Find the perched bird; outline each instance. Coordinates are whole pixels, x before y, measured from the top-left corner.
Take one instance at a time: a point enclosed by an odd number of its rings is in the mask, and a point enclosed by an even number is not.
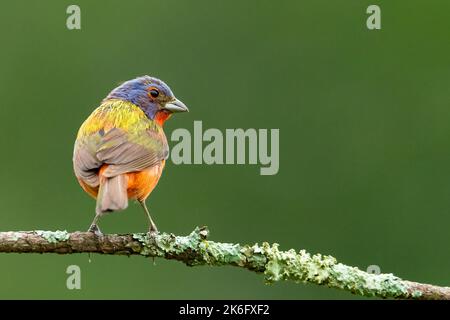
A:
[[[74,148],[73,161],[74,172],[81,186],[85,192],[96,199],[96,215],[88,231],[101,234],[97,224],[100,217],[107,213],[127,208],[129,200],[137,200],[142,206],[149,220],[149,231],[152,235],[158,231],[147,208],[145,201],[157,184],[162,173],[169,151],[167,140],[163,131],[163,124],[173,113],[182,112],[187,112],[188,108],[176,98],[168,86],[161,80],[148,76],[142,76],[124,83],[110,92],[100,105],[85,121],[79,129]]]

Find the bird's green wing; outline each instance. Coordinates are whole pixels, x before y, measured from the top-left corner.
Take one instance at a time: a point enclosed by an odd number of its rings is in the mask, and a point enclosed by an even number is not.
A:
[[[76,142],[74,156],[74,167],[76,175],[87,183],[92,186],[98,186],[98,169],[103,165],[107,163],[108,167],[102,174],[107,177],[113,177],[125,173],[139,171],[156,165],[168,157],[168,144],[163,132],[154,128],[148,128],[145,130],[129,132],[119,128],[114,128],[105,133],[101,130],[98,132],[82,138]]]

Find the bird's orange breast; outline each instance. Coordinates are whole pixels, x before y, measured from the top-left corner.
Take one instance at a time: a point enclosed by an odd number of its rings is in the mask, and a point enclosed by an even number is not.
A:
[[[142,201],[146,199],[150,194],[157,184],[162,173],[165,164],[165,160],[163,160],[160,165],[157,165],[139,172],[132,172],[126,174],[128,178],[127,190],[128,198]]]
[[[143,170],[138,172],[134,172],[126,173],[127,179],[127,194],[129,199],[137,200],[142,201],[146,199],[150,194],[157,184],[162,173],[163,169],[165,165],[165,159],[160,164]],[[82,180],[78,179],[81,186],[84,190],[86,192],[94,198],[97,198],[98,192],[99,187],[92,187],[87,184]],[[109,165],[104,165],[100,168],[99,173],[100,179],[102,179],[102,173]]]

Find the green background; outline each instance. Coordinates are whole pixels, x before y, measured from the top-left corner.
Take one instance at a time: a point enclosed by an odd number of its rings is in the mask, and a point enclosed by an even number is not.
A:
[[[193,120],[203,120],[203,128],[280,128],[280,170],[276,176],[260,176],[258,165],[175,165],[169,162],[161,180],[148,202],[160,230],[186,235],[199,225],[209,225],[212,240],[243,243],[278,242],[284,249],[294,248],[334,255],[342,262],[365,269],[370,265],[378,265],[382,272],[392,272],[403,278],[449,286],[450,162],[450,57],[448,1],[376,1],[382,11],[382,31],[369,31],[366,27],[366,7],[375,1],[241,1],[236,0],[218,1],[23,1],[2,2],[0,13],[0,230],[64,229],[85,231],[93,218],[95,202],[80,190],[72,171],[73,142],[79,126],[112,88],[122,81],[147,73],[167,81],[176,95],[190,107],[191,113],[174,116],[165,126],[168,137],[175,128],[193,129]],[[282,283],[266,286],[262,276],[234,267],[188,267],[174,261],[94,255],[90,264],[87,255],[32,255],[0,254],[0,298],[100,298],[161,299],[176,298],[277,299],[356,298],[351,294],[317,286]],[[100,225],[104,233],[146,232],[147,224],[141,209],[134,203],[127,211],[105,217]],[[72,3],[81,6],[82,30],[66,29],[66,7]],[[82,290],[66,289],[66,267],[73,264],[81,266]]]

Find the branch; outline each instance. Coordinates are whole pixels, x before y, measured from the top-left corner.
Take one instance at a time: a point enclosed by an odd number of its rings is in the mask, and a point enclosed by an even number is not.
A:
[[[43,231],[0,232],[0,252],[7,253],[56,253],[61,254],[84,253],[95,253],[117,255],[140,255],[148,257],[156,257],[181,261],[190,266],[204,265],[215,266],[229,265],[241,267],[259,273],[263,273],[268,284],[282,280],[316,284],[344,290],[363,296],[374,296],[384,298],[411,299],[450,299],[450,287],[442,287],[403,280],[391,274],[370,274],[353,267],[338,263],[334,257],[319,254],[311,255],[304,250],[297,252],[293,249],[286,251],[280,251],[277,244],[271,245],[267,243],[248,245],[214,242],[207,239],[209,233],[207,228],[196,228],[189,236],[176,236],[172,234],[162,233],[150,238],[145,234],[141,233],[131,234],[112,234],[98,237],[89,232]]]

